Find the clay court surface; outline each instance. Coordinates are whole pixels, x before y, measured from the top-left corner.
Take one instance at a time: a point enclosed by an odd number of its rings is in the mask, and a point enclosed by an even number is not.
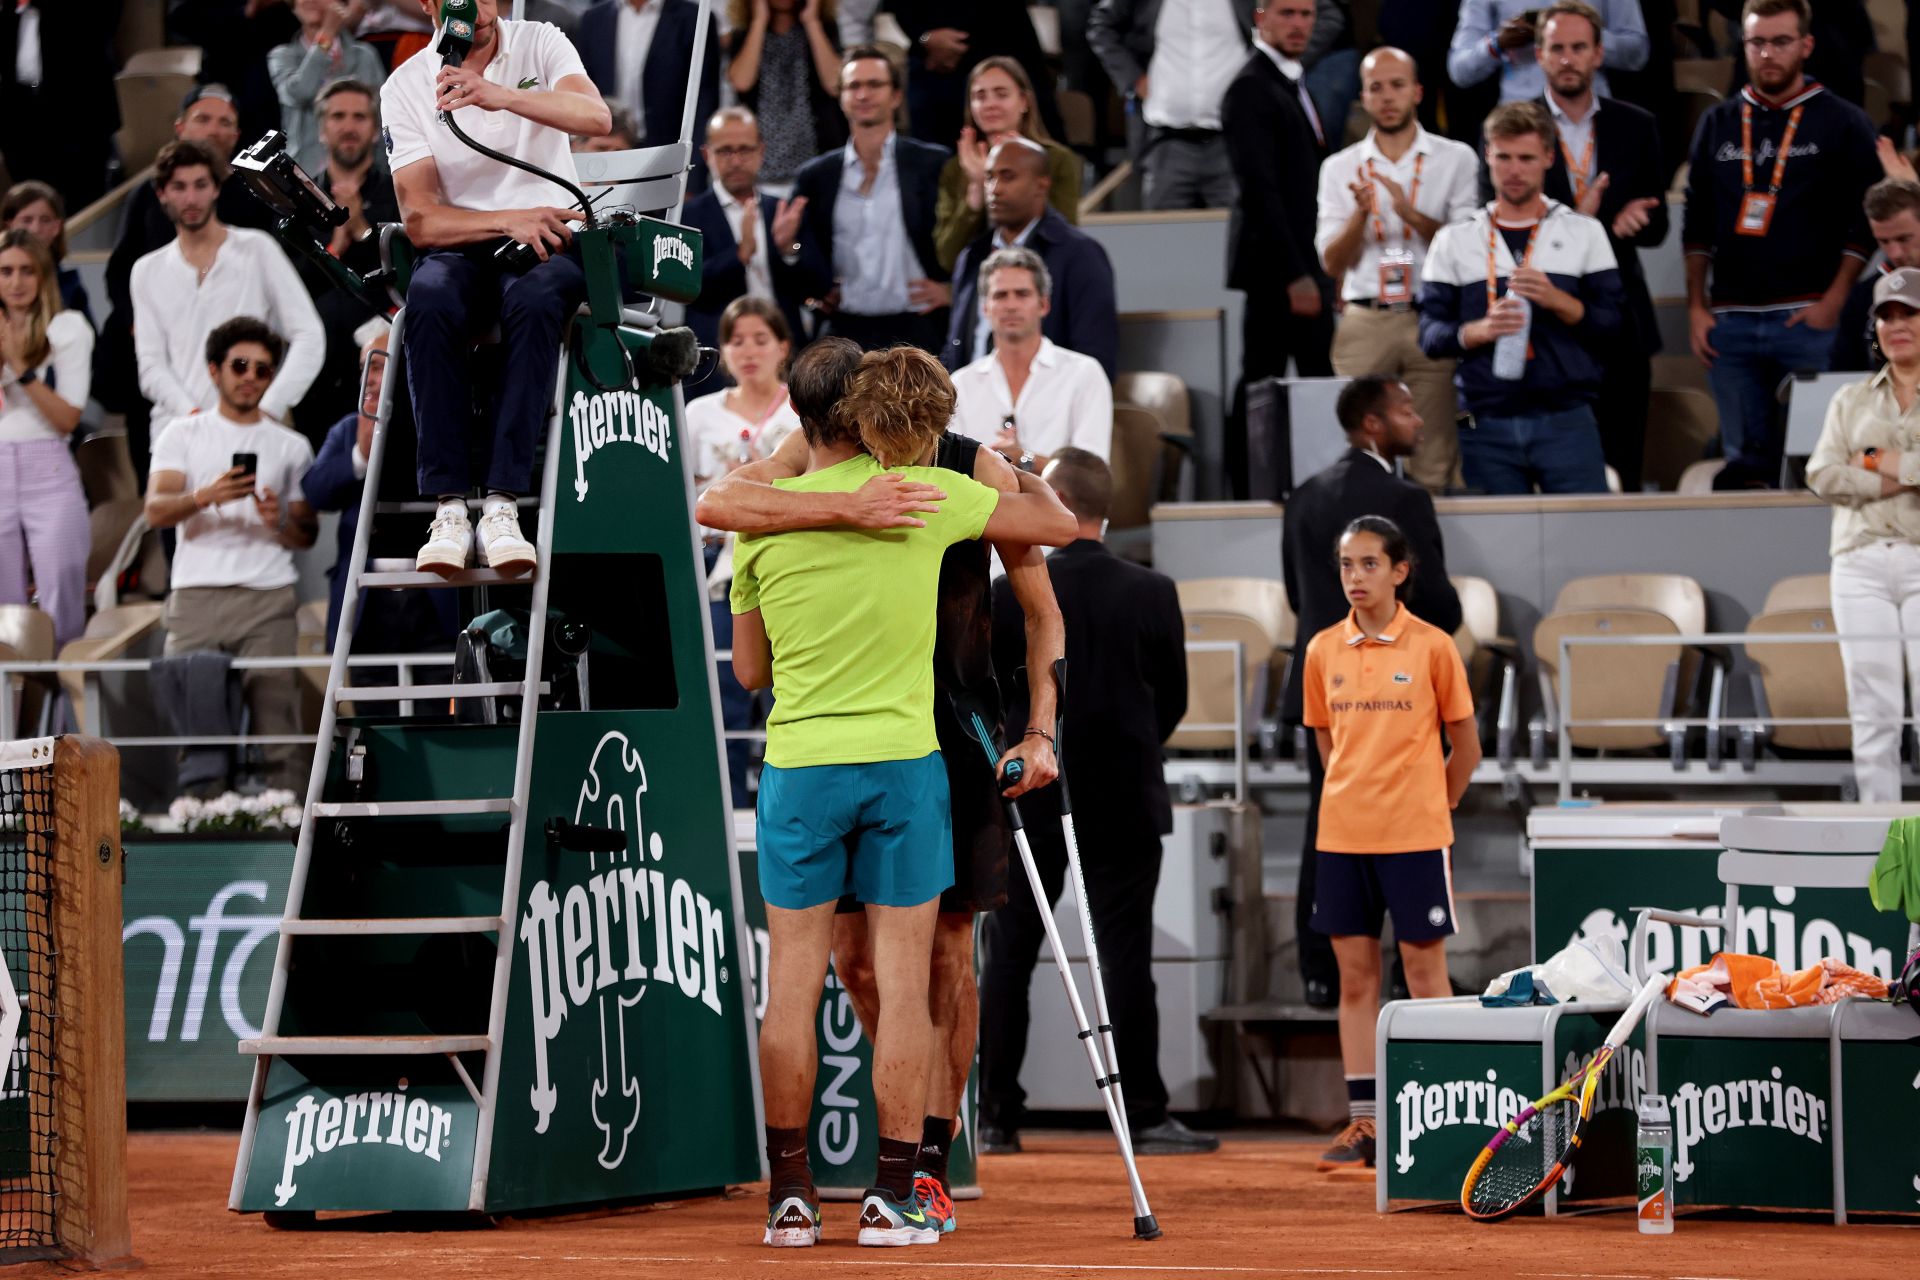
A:
[[[1837,1228],[1811,1220],[1713,1220],[1683,1216],[1673,1237],[1640,1237],[1623,1212],[1482,1226],[1431,1210],[1375,1215],[1371,1180],[1330,1180],[1312,1170],[1319,1140],[1262,1136],[1230,1140],[1218,1156],[1142,1160],[1143,1177],[1166,1236],[1153,1244],[1133,1241],[1124,1175],[1110,1143],[1089,1134],[1028,1133],[1026,1154],[984,1160],[985,1199],[959,1204],[960,1231],[936,1246],[896,1250],[859,1249],[852,1244],[854,1205],[828,1204],[821,1247],[777,1253],[759,1246],[764,1187],[612,1213],[464,1228],[446,1222],[430,1228],[379,1217],[323,1219],[318,1230],[286,1232],[225,1210],[236,1140],[232,1134],[134,1134],[129,1145],[134,1249],[145,1272],[158,1276],[479,1278],[791,1277],[978,1277],[1146,1280],[1152,1277],[1451,1276],[1633,1280],[1915,1277],[1920,1274],[1920,1229],[1886,1222]],[[66,1268],[35,1264],[0,1272],[0,1277],[72,1275]]]

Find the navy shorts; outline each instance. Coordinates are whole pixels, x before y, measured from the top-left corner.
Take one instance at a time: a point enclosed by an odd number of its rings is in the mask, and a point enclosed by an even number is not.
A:
[[[1397,942],[1422,942],[1443,938],[1457,932],[1450,871],[1450,849],[1388,854],[1354,854],[1320,851],[1317,855],[1315,900],[1310,921],[1312,928],[1330,937],[1353,936],[1381,937],[1383,920],[1390,913]]]

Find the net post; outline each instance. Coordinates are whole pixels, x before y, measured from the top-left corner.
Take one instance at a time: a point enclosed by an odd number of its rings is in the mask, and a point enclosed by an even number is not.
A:
[[[122,886],[124,867],[119,825],[119,753],[100,738],[69,734],[56,739],[54,757],[54,838],[51,880],[58,1005],[52,1059],[57,1075],[53,1091],[55,1184],[60,1192],[56,1213],[57,1241],[69,1255],[98,1263],[126,1257],[132,1252],[127,1206],[124,994],[122,964]]]

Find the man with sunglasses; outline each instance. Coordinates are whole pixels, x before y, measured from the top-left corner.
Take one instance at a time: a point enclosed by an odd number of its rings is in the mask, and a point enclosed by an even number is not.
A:
[[[300,483],[315,456],[305,437],[268,419],[262,408],[288,347],[282,337],[257,318],[239,317],[217,326],[205,341],[206,374],[217,392],[217,409],[178,418],[156,434],[144,516],[153,528],[179,527],[166,612],[166,655],[215,650],[236,657],[290,656],[296,651],[296,573],[293,552],[313,546],[319,524]],[[294,670],[248,670],[242,680],[255,734],[296,736],[300,731],[298,693]],[[269,786],[298,789],[306,773],[306,749],[288,743],[265,748]]]

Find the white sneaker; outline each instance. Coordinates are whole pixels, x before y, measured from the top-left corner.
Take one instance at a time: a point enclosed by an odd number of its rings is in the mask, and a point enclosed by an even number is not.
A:
[[[519,526],[516,506],[503,503],[484,513],[477,528],[477,539],[480,550],[490,567],[506,575],[517,575],[531,571],[537,563],[537,550],[522,534]]]
[[[416,555],[415,570],[449,576],[466,569],[473,540],[473,531],[464,505],[445,504],[438,509],[430,527],[428,539]]]

